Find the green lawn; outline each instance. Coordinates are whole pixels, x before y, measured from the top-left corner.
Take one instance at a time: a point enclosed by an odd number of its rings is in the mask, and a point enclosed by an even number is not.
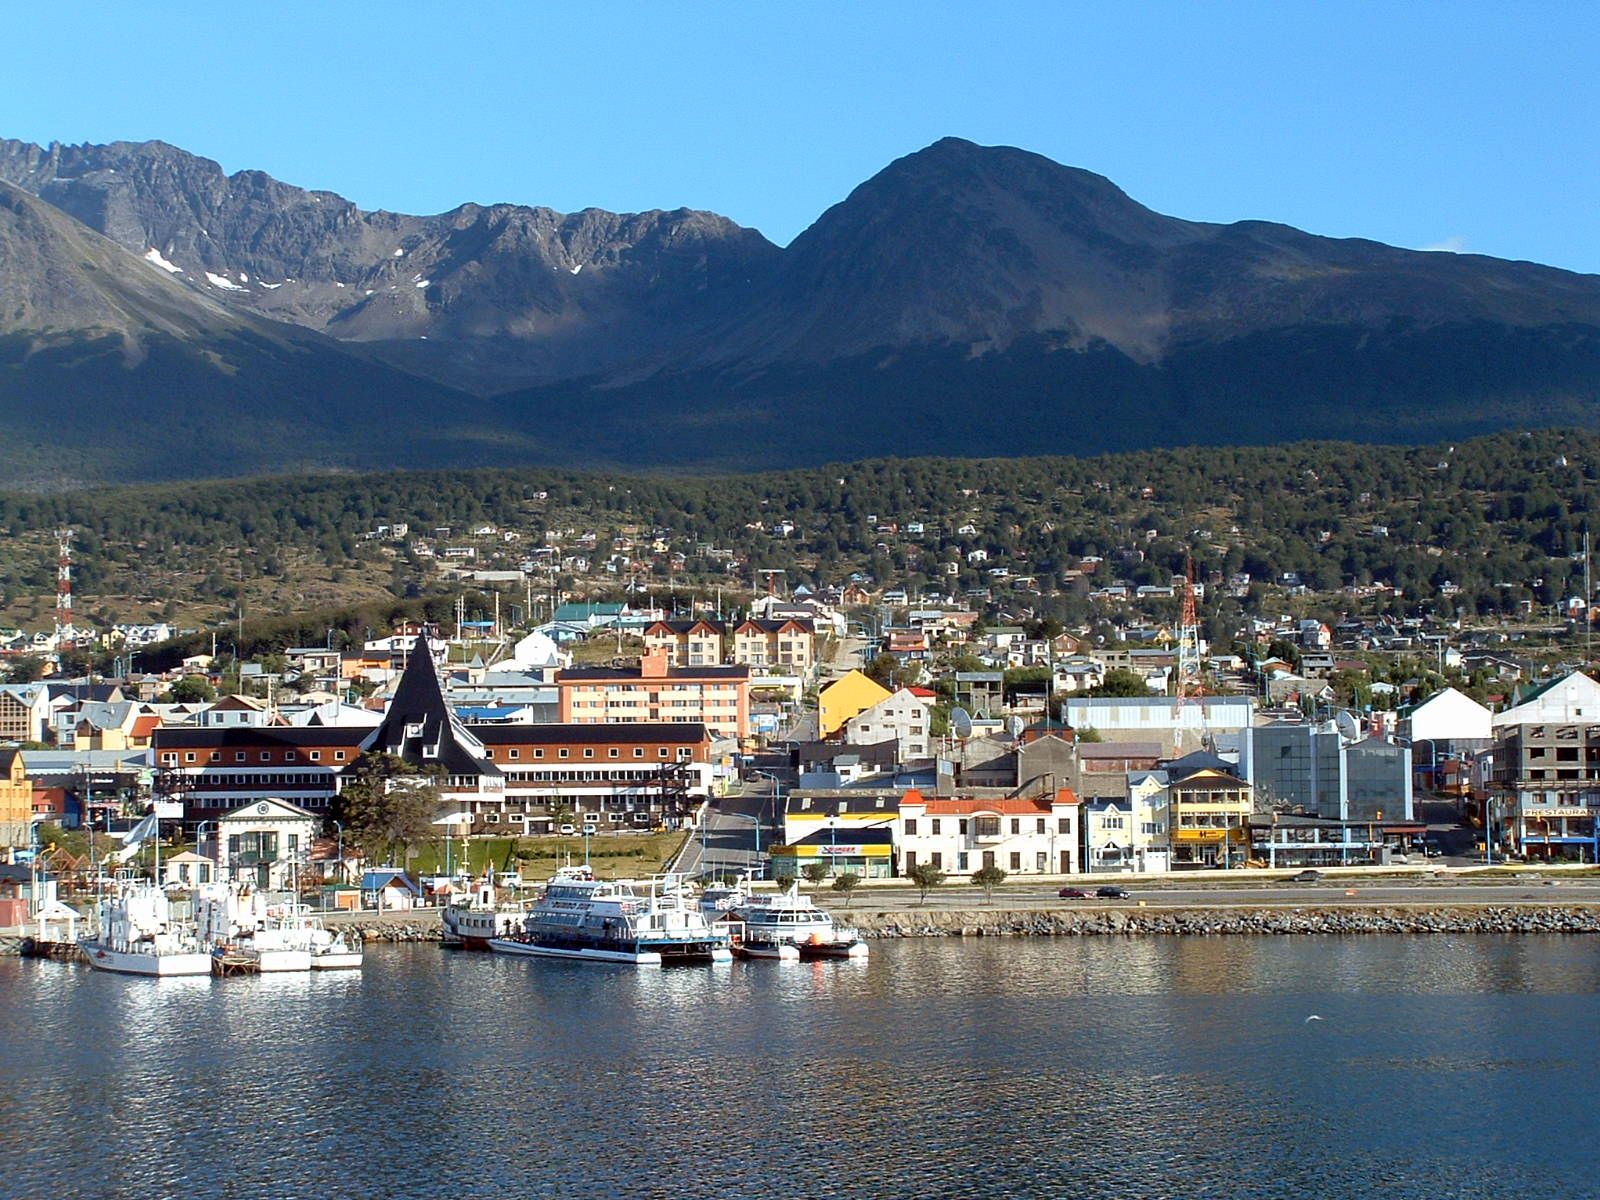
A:
[[[561,865],[584,863],[584,839],[580,836],[528,838],[475,838],[465,843],[468,867],[475,874],[483,874],[491,864],[498,870],[518,869],[526,881],[547,879]],[[599,878],[641,877],[658,872],[683,843],[684,832],[637,835],[606,835],[589,838],[589,861]],[[419,874],[442,873],[445,863],[444,844],[422,848],[411,858],[412,871]],[[462,861],[463,843],[454,839],[451,844],[451,860],[458,870]]]

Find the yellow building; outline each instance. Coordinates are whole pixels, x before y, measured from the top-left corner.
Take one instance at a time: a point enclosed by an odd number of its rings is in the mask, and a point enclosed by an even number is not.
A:
[[[1252,785],[1235,774],[1232,765],[1210,753],[1197,752],[1167,764],[1172,867],[1219,867],[1244,865],[1249,849],[1248,820],[1253,809]]]
[[[890,697],[892,693],[858,670],[853,670],[824,687],[818,695],[818,714],[819,736],[825,739],[837,732],[848,721],[860,713]]]
[[[27,845],[29,834],[29,824],[32,818],[32,789],[27,777],[21,750],[14,748],[0,749],[0,845]]]

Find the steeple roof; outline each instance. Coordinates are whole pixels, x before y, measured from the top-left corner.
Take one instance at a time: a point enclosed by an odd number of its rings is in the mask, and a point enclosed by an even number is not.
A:
[[[502,775],[500,769],[489,759],[481,742],[466,729],[446,702],[426,637],[418,636],[387,712],[367,745],[369,749],[392,754],[418,766],[439,765],[452,775]]]

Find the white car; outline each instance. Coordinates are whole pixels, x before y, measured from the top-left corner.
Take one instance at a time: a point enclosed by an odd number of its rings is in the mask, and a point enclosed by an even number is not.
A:
[[[564,823],[559,826],[558,831],[561,835],[572,835],[577,832],[575,826],[569,823]]]

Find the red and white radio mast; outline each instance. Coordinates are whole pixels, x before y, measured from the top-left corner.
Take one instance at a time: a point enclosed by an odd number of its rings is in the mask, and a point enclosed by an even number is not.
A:
[[[69,528],[56,530],[58,545],[56,624],[56,634],[57,650],[70,649],[75,645],[76,633],[73,624],[73,601],[71,583],[71,543],[74,532]]]

